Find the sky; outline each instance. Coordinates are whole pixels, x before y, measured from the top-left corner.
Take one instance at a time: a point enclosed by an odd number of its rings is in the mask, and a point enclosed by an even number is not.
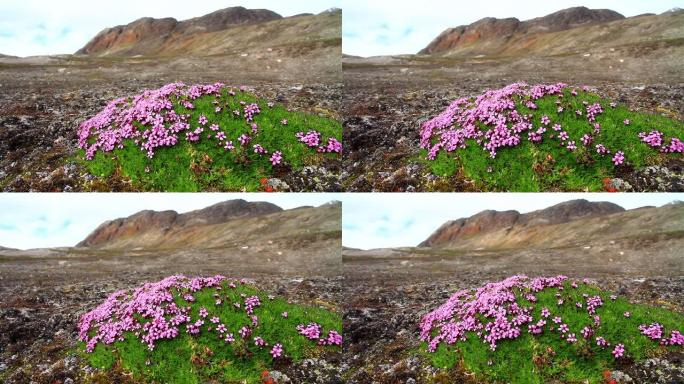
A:
[[[480,193],[424,193],[407,195],[403,194],[357,194],[344,194],[342,199],[343,205],[343,246],[364,249],[410,246],[415,246],[425,239],[446,221],[470,216],[484,210],[517,210],[522,213],[545,208],[569,200],[582,198],[591,201],[610,201],[627,209],[631,209],[649,205],[660,206],[676,200],[684,200],[684,193],[648,194],[569,193],[502,193],[498,194]]]
[[[129,23],[141,17],[152,17],[156,18],[171,17],[182,20],[204,15],[223,8],[242,5],[248,8],[263,8],[272,10],[284,16],[290,16],[302,13],[318,13],[333,7],[341,8],[341,3],[347,0],[290,0],[286,1],[268,0],[231,1],[221,0],[206,0],[196,1],[174,0],[155,1],[131,0],[101,1],[85,0],[0,0],[0,54],[19,56],[74,53],[83,46],[100,31],[106,28]]]
[[[302,206],[318,206],[339,198],[334,194],[276,194],[254,193],[245,194],[235,193],[190,193],[186,194],[172,193],[155,194],[149,193],[119,194],[86,193],[82,194],[0,194],[0,246],[23,249],[73,246],[82,240],[99,225],[105,221],[127,216],[142,210],[175,210],[181,213],[206,207],[222,201],[240,198],[249,201],[267,201],[286,209]]]
[[[590,8],[605,8],[614,10],[628,17],[644,13],[661,13],[676,7],[684,8],[684,0],[593,0],[589,1],[563,0],[522,0],[518,1],[502,0],[465,1],[443,0],[424,0],[419,2],[390,0],[343,0],[343,53],[365,57],[379,55],[416,53],[427,45],[445,29],[461,25],[467,25],[485,17],[494,17],[498,18],[515,17],[521,20],[525,20],[546,15],[565,8],[584,5]]]

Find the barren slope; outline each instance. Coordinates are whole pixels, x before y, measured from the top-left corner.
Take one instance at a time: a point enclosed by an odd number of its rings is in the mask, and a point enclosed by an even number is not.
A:
[[[82,242],[77,246],[105,250],[133,250],[186,249],[231,248],[252,243],[281,241],[288,242],[325,240],[340,234],[340,204],[327,204],[317,208],[305,207],[284,211],[271,203],[248,203],[239,199],[218,204],[214,206],[184,214],[178,214],[173,211],[158,212],[144,211],[127,218],[104,223]]]
[[[304,54],[317,49],[338,46],[341,40],[341,12],[336,10],[315,15],[305,15],[286,18],[267,10],[248,10],[238,7],[218,11],[200,18],[179,22],[174,19],[140,19],[126,26],[120,26],[104,30],[77,53],[99,56],[205,56],[238,53],[247,54],[266,51],[272,52]]]
[[[613,204],[607,203],[590,203],[580,200],[565,203],[543,210],[521,215],[514,211],[504,212],[486,211],[469,218],[446,223],[419,246],[447,249],[489,249],[536,248],[554,248],[590,244],[608,239],[629,239],[633,241],[664,236],[681,236],[684,232],[684,203],[672,204],[658,208],[643,208],[627,211]],[[498,216],[495,225],[483,220],[483,216]],[[564,208],[569,208],[568,213],[577,213],[576,217],[557,214]],[[584,210],[572,207],[584,206]]]
[[[470,25],[447,29],[419,53],[461,57],[474,56],[548,56],[578,53],[596,53],[609,50],[635,54],[645,54],[655,49],[680,47],[684,38],[684,12],[669,12],[659,15],[650,15],[638,16],[625,19],[621,15],[609,10],[591,10],[581,7],[560,11],[544,17],[523,22],[513,19],[500,19],[488,18],[480,20]]]

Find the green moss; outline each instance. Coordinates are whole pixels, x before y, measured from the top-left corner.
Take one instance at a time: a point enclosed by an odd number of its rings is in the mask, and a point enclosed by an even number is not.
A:
[[[661,308],[629,303],[626,299],[609,300],[610,294],[594,286],[581,284],[578,289],[571,289],[569,281],[562,292],[566,303],[558,307],[555,294],[560,290],[548,288],[536,294],[537,299],[532,316],[535,322],[541,318],[541,308],[546,307],[550,309],[553,316],[560,316],[569,327],[571,333],[575,333],[578,341],[572,344],[561,338],[557,332],[548,331],[548,325],[552,323],[549,318],[542,334],[534,336],[526,332],[527,327],[522,327],[523,333],[518,339],[500,341],[495,352],[472,332],[467,334],[467,341],[446,346],[443,342],[434,353],[426,352],[427,346],[424,342],[421,351],[435,367],[450,369],[458,366],[475,374],[484,382],[509,382],[523,384],[538,384],[557,381],[567,383],[603,383],[603,371],[615,368],[616,362],[611,353],[614,344],[623,343],[628,357],[638,361],[681,347],[665,347],[641,334],[637,327],[642,324],[660,323],[668,330],[681,330],[684,326],[684,315]],[[593,336],[603,336],[612,346],[603,348],[597,346],[592,336],[588,341],[582,337],[581,330],[592,323],[585,309],[576,308],[574,302],[584,302],[583,294],[601,296],[604,304],[596,311],[601,319],[601,325]],[[526,306],[531,305],[518,293],[518,304]],[[632,313],[629,318],[623,315],[628,311]]]
[[[681,158],[681,154],[662,154],[641,141],[637,134],[657,130],[664,133],[666,138],[675,137],[681,138],[684,131],[684,123],[663,116],[631,111],[622,105],[612,109],[608,106],[609,102],[593,93],[581,92],[576,96],[571,95],[570,90],[565,90],[563,99],[564,112],[557,113],[556,96],[546,96],[536,101],[538,110],[530,110],[518,99],[516,109],[522,114],[532,114],[534,127],[540,127],[541,116],[548,115],[552,122],[548,127],[541,143],[531,143],[524,134],[521,143],[517,147],[499,149],[494,159],[473,140],[467,140],[468,147],[448,154],[441,154],[433,161],[424,160],[436,176],[451,176],[460,168],[464,176],[474,181],[479,188],[490,191],[506,191],[529,192],[556,190],[567,191],[600,191],[604,189],[603,178],[616,176],[616,168],[611,161],[613,153],[619,150],[624,152],[627,163],[636,169],[663,162],[670,158]],[[574,110],[586,111],[582,101],[590,103],[600,102],[605,111],[595,119],[603,128],[587,149],[582,145],[581,138],[585,133],[594,136],[593,128],[584,116],[577,116]],[[550,126],[558,122],[577,145],[577,150],[572,152],[566,149],[557,138],[557,133]],[[612,151],[611,155],[601,156],[595,152],[595,144],[603,144]],[[427,151],[422,150],[422,158],[426,159]],[[625,119],[632,121],[628,126],[623,123]]]
[[[267,294],[249,285],[240,285],[235,289],[229,289],[224,282],[222,292],[230,297],[220,306],[215,305],[215,288],[206,288],[194,294],[195,302],[187,303],[178,292],[174,293],[176,303],[180,306],[191,306],[190,318],[197,319],[200,308],[206,307],[210,313],[199,335],[194,336],[184,333],[185,327],[181,326],[179,336],[171,340],[158,341],[153,352],[131,333],[125,334],[125,339],[106,346],[100,343],[92,353],[84,353],[84,343],[79,344],[79,351],[91,366],[106,371],[115,369],[130,373],[138,382],[151,383],[155,382],[170,383],[202,383],[213,380],[231,383],[259,383],[262,371],[271,369],[275,361],[270,354],[270,346],[281,343],[283,347],[283,356],[294,361],[332,351],[339,351],[339,347],[321,346],[299,334],[296,325],[315,322],[321,325],[325,334],[330,330],[341,331],[342,323],[340,314],[322,308],[289,303],[281,298],[269,299]],[[243,326],[250,325],[251,321],[244,311],[234,308],[232,302],[243,302],[241,295],[258,295],[262,304],[253,311],[259,318],[259,324],[247,342],[239,336],[238,331]],[[210,324],[208,318],[216,315],[235,337],[235,342],[227,343],[214,332],[206,330]],[[270,345],[262,348],[255,346],[251,340],[257,336],[261,337]],[[282,312],[288,312],[288,318],[282,316]]]
[[[94,175],[105,179],[114,176],[130,180],[135,188],[148,191],[166,191],[189,192],[213,190],[230,191],[258,191],[262,186],[259,180],[273,176],[275,171],[269,159],[270,155],[259,155],[252,152],[252,144],[260,144],[270,152],[281,151],[283,156],[281,171],[296,170],[308,165],[315,165],[327,158],[340,156],[336,154],[322,154],[300,142],[294,134],[314,130],[321,132],[323,144],[330,138],[341,140],[342,125],[335,120],[301,112],[291,112],[279,105],[269,108],[266,101],[248,93],[240,92],[235,96],[229,96],[225,89],[221,99],[228,103],[221,113],[215,113],[214,96],[205,96],[193,101],[195,108],[190,111],[176,102],[173,109],[180,114],[189,114],[191,126],[196,127],[200,115],[204,115],[210,120],[199,141],[190,143],[181,135],[176,146],[157,148],[154,158],[149,159],[132,140],[124,141],[124,148],[105,153],[100,150],[92,160],[85,160],[85,151],[80,150],[76,159]],[[242,110],[241,101],[247,103],[257,103],[261,111],[254,119],[260,130],[247,147],[241,147],[236,139],[243,134],[252,135],[251,128],[242,117],[231,115],[231,110]],[[235,150],[226,151],[213,136],[215,132],[210,131],[207,126],[217,123],[235,145]],[[283,119],[289,120],[287,125],[280,124]],[[212,138],[208,139],[206,134],[212,134]]]

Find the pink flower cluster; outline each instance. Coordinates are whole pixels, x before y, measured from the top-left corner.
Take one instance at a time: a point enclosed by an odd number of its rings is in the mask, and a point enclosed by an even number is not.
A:
[[[668,145],[664,145],[665,142],[663,133],[657,130],[654,130],[649,133],[643,132],[639,133],[639,137],[643,142],[652,147],[659,149],[663,153],[684,153],[684,142],[678,138],[672,137]]]
[[[148,90],[131,98],[122,98],[112,101],[98,114],[80,125],[78,133],[78,147],[85,150],[86,159],[91,160],[98,151],[108,152],[123,148],[130,139],[151,159],[160,147],[171,147],[179,143],[182,137],[189,142],[199,142],[206,128],[212,131],[205,135],[207,139],[215,139],[218,145],[226,150],[234,150],[233,141],[238,141],[244,148],[259,135],[258,125],[253,121],[262,111],[257,103],[248,104],[241,100],[242,110],[231,111],[220,106],[228,104],[225,98],[237,97],[236,90],[221,83],[209,85],[199,85],[187,86],[183,83],[173,83],[156,90]],[[242,133],[228,141],[229,132],[223,131],[219,124],[209,121],[213,117],[202,114],[193,122],[191,115],[179,113],[174,109],[177,104],[189,110],[195,110],[194,100],[205,96],[214,98],[215,114],[224,113],[243,120],[252,134]],[[320,133],[316,132],[317,138],[315,146],[319,152],[341,153],[341,143],[333,138],[328,139],[328,143],[319,147]],[[310,147],[313,141],[310,133],[300,137],[301,132],[296,135],[303,143]],[[254,153],[265,156],[270,152],[258,144],[252,147]],[[282,152],[276,151],[280,155],[269,159],[274,165],[282,162]],[[245,88],[240,86],[240,91],[244,92]],[[283,120],[282,124],[287,124],[287,120]],[[269,102],[269,109],[274,104]]]
[[[86,352],[93,352],[98,344],[108,345],[125,339],[126,335],[132,334],[153,351],[157,343],[165,339],[174,339],[184,332],[195,337],[205,331],[228,343],[233,343],[235,339],[234,333],[228,331],[232,326],[237,330],[237,325],[224,323],[220,317],[212,312],[212,308],[200,307],[195,316],[191,305],[197,292],[210,288],[215,289],[214,298],[215,306],[219,308],[230,298],[227,293],[223,294],[225,288],[235,290],[240,285],[248,284],[246,280],[235,281],[222,276],[189,278],[182,275],[175,275],[154,283],[146,283],[141,287],[131,291],[119,291],[112,294],[99,306],[81,317],[78,324],[78,338],[86,344]],[[251,321],[251,325],[242,325],[236,333],[243,339],[247,340],[261,329],[257,312],[262,305],[260,297],[241,294],[242,302],[232,303],[235,310],[241,312]],[[327,337],[322,337],[320,325],[313,323],[308,326],[299,326],[300,333],[309,339],[318,341],[318,345],[341,345],[342,337],[334,330],[329,331]],[[252,339],[254,346],[261,348],[270,345],[263,337],[255,335]],[[280,357],[284,351],[281,343],[275,343],[270,352],[274,358]],[[179,304],[181,297],[188,305]]]
[[[489,346],[491,350],[495,350],[501,341],[519,338],[526,328],[526,333],[536,336],[548,331],[553,332],[569,343],[577,343],[576,331],[588,340],[593,336],[597,346],[603,348],[611,345],[603,336],[595,336],[601,326],[601,320],[597,312],[604,304],[603,299],[600,295],[591,296],[583,294],[583,301],[563,300],[563,293],[567,288],[565,276],[529,278],[523,275],[516,275],[499,282],[491,283],[474,290],[463,290],[455,293],[442,305],[422,318],[419,325],[421,340],[427,343],[429,352],[435,352],[440,344],[453,345],[472,337],[476,337]],[[537,302],[535,294],[548,289],[555,289],[559,308],[567,301],[579,311],[585,312],[589,324],[580,329],[573,329],[548,307],[539,308],[538,316],[535,306]],[[640,325],[642,334],[665,345],[683,345],[684,337],[678,330],[673,330],[669,337],[665,338],[662,324]],[[625,354],[624,344],[616,344],[613,353],[615,359]],[[589,284],[588,279],[581,282],[573,281],[569,285],[570,289],[577,289],[583,284]]]
[[[506,147],[515,147],[523,142],[525,138],[532,143],[541,143],[549,125],[559,134],[551,133],[550,138],[558,137],[561,145],[569,151],[576,151],[578,141],[588,148],[601,132],[601,126],[595,119],[605,111],[600,103],[582,102],[584,109],[577,109],[575,113],[576,117],[586,119],[593,135],[586,133],[579,137],[570,139],[568,132],[564,131],[559,123],[554,123],[549,115],[543,115],[536,124],[533,114],[523,114],[516,109],[518,102],[533,110],[537,109],[535,101],[542,97],[556,95],[557,113],[561,113],[565,110],[561,105],[566,84],[542,84],[531,86],[525,83],[514,83],[500,89],[487,91],[475,98],[461,98],[454,101],[440,114],[422,125],[420,131],[420,147],[426,150],[428,159],[433,161],[441,151],[451,152],[466,148],[468,144],[467,140],[472,140],[489,153],[491,158],[495,158],[499,150]],[[648,134],[642,132],[639,136],[644,142],[667,153],[684,153],[684,144],[679,138],[672,138],[669,145],[663,145],[662,133],[655,131]],[[622,164],[625,160],[624,152],[616,149],[612,161],[616,166]],[[596,143],[595,147],[598,154],[602,156],[612,152],[603,144]],[[579,96],[577,89],[571,89],[571,95]],[[623,124],[630,124],[629,120],[625,120]],[[617,106],[611,102],[611,107]]]
[[[86,151],[86,159],[92,159],[98,150],[108,152],[124,146],[124,140],[131,139],[151,158],[158,147],[171,147],[179,142],[179,132],[188,131],[186,139],[190,141],[198,141],[198,136],[202,131],[201,127],[191,128],[189,120],[190,115],[184,114],[179,114],[174,111],[174,101],[177,101],[187,109],[194,109],[193,100],[205,95],[218,95],[225,86],[220,83],[209,85],[197,85],[189,87],[182,83],[173,83],[156,90],[148,90],[129,99],[125,98],[116,99],[108,104],[103,111],[80,125],[78,133],[78,146]],[[198,125],[205,125],[207,121],[205,116],[200,116]]]
[[[536,85],[531,87],[524,83],[515,83],[498,90],[490,90],[474,99],[462,98],[455,101],[443,112],[436,117],[424,123],[421,127],[421,148],[428,149],[428,159],[434,159],[439,151],[443,149],[450,153],[459,148],[466,148],[466,139],[474,139],[481,146],[490,153],[490,157],[496,157],[497,150],[504,147],[514,147],[522,142],[521,133],[529,131],[534,133],[528,138],[532,141],[539,141],[540,132],[535,132],[531,119],[531,115],[521,115],[516,109],[515,98],[528,99],[526,106],[533,109],[537,107],[533,101],[547,95],[559,95],[567,85],[560,83],[552,85]],[[550,119],[546,115],[542,122],[542,126],[550,124]]]
[[[172,339],[180,334],[179,325],[188,324],[187,331],[194,334],[205,323],[199,319],[193,323],[190,314],[190,306],[179,306],[175,304],[173,290],[188,292],[188,296],[204,288],[219,286],[225,278],[221,276],[190,279],[181,275],[169,277],[156,283],[148,283],[131,292],[119,291],[114,293],[101,305],[81,317],[78,325],[79,333],[79,340],[86,342],[86,352],[92,352],[98,343],[111,344],[117,341],[123,341],[125,332],[132,332],[146,344],[150,350],[154,349],[156,341],[162,339]]]
[[[323,145],[320,132],[313,130],[306,133],[302,132],[295,133],[297,138],[298,138],[300,142],[306,145],[311,148],[316,148],[319,153],[342,153],[342,144],[337,139],[333,138],[328,138],[327,144]]]
[[[664,326],[658,323],[653,323],[649,325],[643,324],[639,326],[639,329],[643,335],[655,341],[659,341],[661,345],[669,345],[684,346],[684,336],[680,331],[676,330],[672,330],[669,337],[664,337],[665,333]]]
[[[314,323],[310,323],[307,325],[301,324],[296,327],[300,334],[306,337],[307,339],[317,341],[319,345],[334,345],[341,346],[343,340],[341,335],[337,331],[331,330],[328,333],[327,337],[322,337],[322,328],[320,324]]]
[[[532,294],[548,287],[560,287],[567,278],[563,276],[548,278],[537,278],[530,280],[526,276],[518,275],[496,283],[490,283],[474,291],[460,291],[451,296],[447,302],[421,319],[420,326],[422,340],[428,342],[428,350],[433,353],[440,343],[454,344],[459,341],[466,341],[468,332],[474,332],[495,351],[499,341],[506,339],[514,339],[520,336],[522,332],[521,326],[533,323],[532,307],[522,307],[516,303],[516,291],[523,290]],[[534,334],[547,323],[537,322],[528,330]]]

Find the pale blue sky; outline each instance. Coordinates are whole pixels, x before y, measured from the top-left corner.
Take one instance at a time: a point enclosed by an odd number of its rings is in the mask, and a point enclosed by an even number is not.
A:
[[[559,10],[575,6],[585,6],[591,8],[606,8],[614,10],[626,16],[632,16],[644,13],[661,13],[675,7],[684,7],[684,0],[593,0],[589,1],[567,0],[522,0],[518,1],[502,0],[467,1],[441,0],[424,0],[420,2],[388,0],[343,0],[343,53],[364,56],[416,53],[447,28],[462,25],[466,25],[485,17],[516,17],[521,20],[525,20],[546,15]]]
[[[337,198],[336,194],[324,194],[308,193],[304,194],[230,193],[168,193],[158,194],[150,193],[116,194],[93,193],[75,194],[6,194],[0,194],[0,246],[23,249],[68,246],[72,246],[82,240],[93,230],[104,221],[128,216],[142,210],[174,210],[182,212],[203,208],[222,201],[239,198],[249,201],[267,201],[286,209],[302,206],[319,206]]]
[[[523,213],[548,207],[558,203],[574,199],[586,199],[590,201],[610,201],[628,209],[649,205],[660,206],[676,200],[684,200],[684,193],[643,193],[639,194],[623,193],[619,194],[599,193],[503,193],[496,194],[485,193],[422,193],[418,194],[346,194],[340,199],[343,203],[343,242],[345,246],[364,249],[409,246],[415,246],[426,238],[443,223],[449,220],[467,217],[484,210],[517,210]]]
[[[341,3],[346,0],[260,0],[238,1],[214,0],[187,1],[179,0],[152,0],[148,1],[134,0],[101,1],[85,0],[0,0],[0,54],[19,56],[74,53],[99,32],[105,28],[128,23],[142,17],[173,17],[180,20],[201,16],[219,9],[240,5],[250,8],[263,8],[272,10],[284,16],[289,16],[301,13],[318,13],[333,7],[341,8]]]

